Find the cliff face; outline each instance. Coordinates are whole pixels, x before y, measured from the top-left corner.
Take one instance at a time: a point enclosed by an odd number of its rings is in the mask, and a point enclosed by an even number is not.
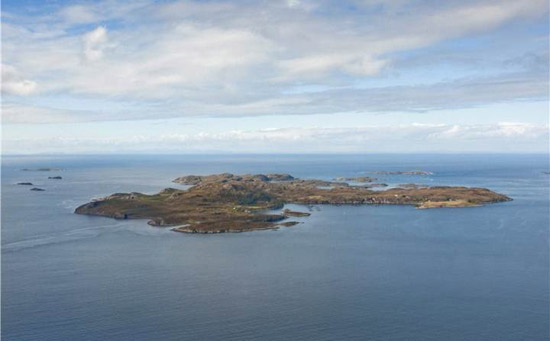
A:
[[[120,219],[145,218],[150,219],[149,224],[155,226],[175,226],[174,231],[198,233],[240,232],[254,230],[276,228],[281,225],[291,225],[292,222],[281,222],[291,216],[305,216],[299,212],[284,211],[280,214],[265,214],[264,210],[281,208],[285,203],[310,204],[382,204],[415,205],[420,208],[476,206],[491,203],[511,200],[510,198],[483,188],[449,187],[424,187],[394,188],[383,191],[373,191],[361,186],[350,186],[346,183],[317,180],[299,180],[287,174],[251,175],[235,175],[226,173],[207,176],[189,176],[177,178],[174,182],[192,185],[188,190],[166,189],[154,195],[147,195],[139,193],[119,193],[82,205],[74,211],[78,214],[105,216]]]

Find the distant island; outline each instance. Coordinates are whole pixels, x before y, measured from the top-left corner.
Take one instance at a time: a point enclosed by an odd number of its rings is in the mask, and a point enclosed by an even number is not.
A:
[[[412,170],[410,171],[374,171],[364,172],[367,173],[377,174],[386,175],[420,175],[424,176],[429,175],[433,175],[433,172],[428,171],[416,170]]]
[[[413,205],[419,208],[452,207],[467,207],[499,202],[510,201],[510,197],[482,188],[453,187],[439,186],[430,187],[410,186],[403,188],[393,188],[382,191],[374,191],[362,186],[352,186],[347,183],[319,180],[304,180],[295,178],[288,174],[276,174],[236,175],[225,173],[205,176],[188,176],[177,178],[173,182],[193,186],[186,190],[167,188],[154,195],[148,195],[140,193],[116,193],[104,198],[91,201],[76,208],[75,213],[87,215],[103,216],[118,219],[150,219],[148,223],[153,226],[171,226],[174,231],[193,233],[208,233],[241,232],[256,230],[273,229],[282,226],[292,226],[298,222],[286,220],[292,217],[308,216],[310,213],[285,210],[272,213],[267,210],[279,210],[287,203],[310,205],[314,204],[353,205],[369,204],[374,205]]]
[[[334,179],[335,181],[342,182],[352,181],[355,182],[372,182],[378,179],[370,177],[339,177]]]
[[[28,168],[24,168],[20,170],[23,171],[40,171],[44,172],[51,171],[59,171],[62,169],[56,168],[36,168],[32,169]]]

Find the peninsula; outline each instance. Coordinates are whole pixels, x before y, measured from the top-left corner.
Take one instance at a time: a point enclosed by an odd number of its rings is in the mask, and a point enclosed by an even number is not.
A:
[[[171,226],[174,231],[193,233],[210,233],[239,232],[277,228],[281,226],[291,226],[298,222],[286,220],[292,217],[305,217],[310,213],[281,210],[288,203],[310,205],[314,204],[353,205],[367,204],[378,205],[413,205],[419,208],[452,207],[467,207],[499,202],[510,201],[510,197],[482,188],[452,187],[445,186],[393,188],[381,191],[375,191],[363,186],[352,186],[347,183],[312,179],[305,180],[295,178],[287,174],[277,174],[235,175],[226,173],[206,176],[188,176],[177,178],[174,182],[192,186],[185,190],[181,189],[167,188],[157,194],[149,195],[134,192],[130,193],[116,193],[104,198],[91,201],[76,208],[75,213],[80,214],[110,217],[117,219],[149,219],[148,225],[157,226]]]

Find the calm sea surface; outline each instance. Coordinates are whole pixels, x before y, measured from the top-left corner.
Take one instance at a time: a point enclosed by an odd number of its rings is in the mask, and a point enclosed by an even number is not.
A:
[[[455,340],[549,340],[549,174],[548,155],[375,155],[367,156],[100,156],[2,157],[2,288],[1,332],[3,340]],[[166,187],[179,187],[170,180],[185,174],[287,172],[302,178],[331,178],[341,176],[357,176],[368,170],[410,170],[415,169],[434,171],[432,177],[382,176],[380,180],[393,184],[412,182],[449,185],[483,186],[512,197],[515,201],[475,208],[420,210],[405,206],[314,206],[309,218],[299,218],[303,224],[281,230],[219,235],[189,235],[148,226],[144,220],[123,221],[72,214],[75,207],[92,199],[116,192],[138,191],[153,194]],[[37,193],[15,183],[27,181],[47,190]],[[45,172],[21,171],[22,168],[57,167],[62,171]],[[53,175],[63,176],[63,180],[47,180]]]

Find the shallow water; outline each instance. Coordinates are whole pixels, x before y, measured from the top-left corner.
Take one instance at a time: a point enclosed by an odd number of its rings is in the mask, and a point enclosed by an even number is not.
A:
[[[548,155],[377,155],[373,156],[104,156],[4,157],[2,167],[2,337],[6,340],[203,340],[207,339],[318,340],[357,339],[390,340],[474,340],[478,339],[513,340],[546,340],[549,334],[548,253],[549,215]],[[436,173],[430,176],[376,176],[390,184],[413,182],[486,187],[513,197],[515,201],[476,208],[420,210],[404,206],[314,206],[310,217],[296,218],[304,223],[274,231],[213,235],[188,235],[150,227],[143,220],[119,221],[106,218],[74,215],[73,208],[92,199],[116,192],[139,191],[152,194],[165,187],[179,187],[170,180],[185,174],[287,172],[299,177],[329,179],[341,176],[359,176],[363,171],[427,169]],[[58,167],[60,172],[22,172],[21,168]],[[29,187],[14,184],[28,180],[46,192],[31,192]],[[52,175],[61,175],[64,180],[47,180]]]

